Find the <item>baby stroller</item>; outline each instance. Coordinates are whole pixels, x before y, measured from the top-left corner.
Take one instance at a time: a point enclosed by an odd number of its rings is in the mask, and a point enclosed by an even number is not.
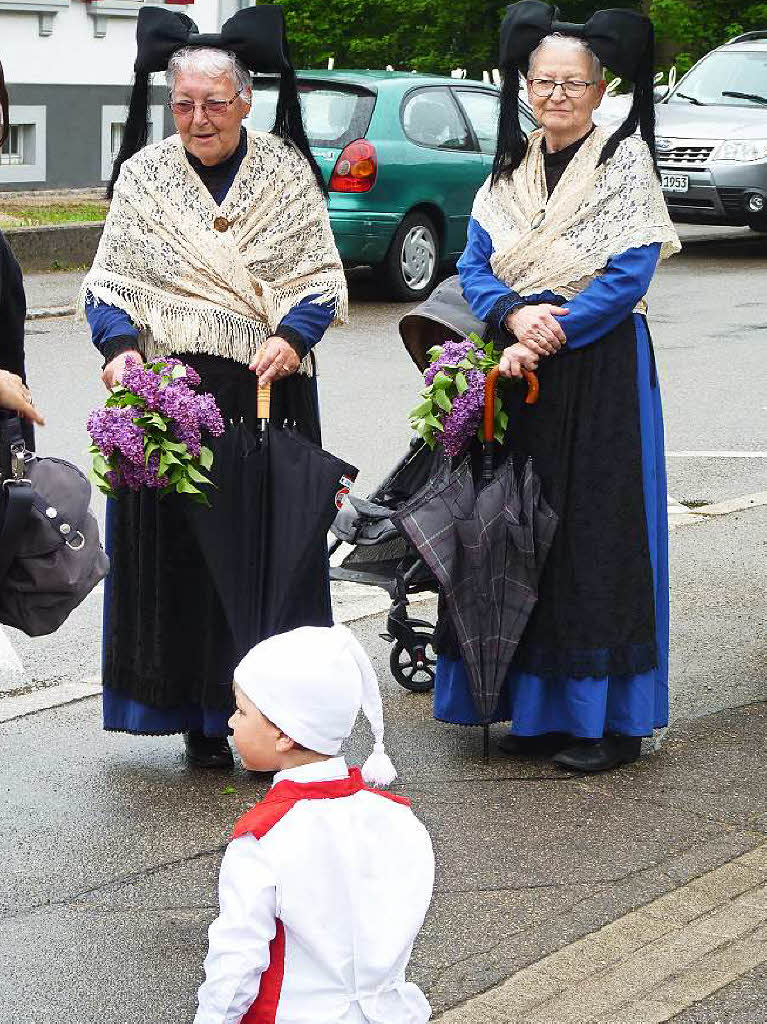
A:
[[[440,452],[431,450],[420,438],[414,438],[406,454],[381,484],[365,499],[351,495],[330,528],[335,538],[328,551],[331,556],[346,542],[354,547],[339,566],[330,569],[331,579],[379,587],[388,593],[392,601],[383,638],[391,642],[390,669],[396,681],[412,692],[427,692],[433,688],[436,657],[433,645],[435,625],[428,621],[410,616],[408,595],[438,591],[436,580],[423,561],[392,523],[391,514],[410,500],[428,481],[443,457]],[[456,275],[441,283],[426,301],[401,318],[399,328],[403,342],[420,372],[429,363],[426,354],[432,346],[450,340],[461,341],[472,331],[482,337],[486,324],[474,318],[461,293]]]

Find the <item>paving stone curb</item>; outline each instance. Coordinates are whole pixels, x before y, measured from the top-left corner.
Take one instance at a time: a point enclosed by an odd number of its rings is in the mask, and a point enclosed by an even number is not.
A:
[[[441,1024],[662,1024],[767,961],[767,843],[685,884],[516,973],[505,982],[435,1018]]]

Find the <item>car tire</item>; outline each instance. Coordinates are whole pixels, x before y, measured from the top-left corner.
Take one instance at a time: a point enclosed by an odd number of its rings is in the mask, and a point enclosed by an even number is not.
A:
[[[405,217],[396,231],[383,265],[385,272],[390,296],[397,301],[419,301],[427,298],[436,285],[440,267],[440,241],[438,232],[432,220],[423,213],[416,212]]]

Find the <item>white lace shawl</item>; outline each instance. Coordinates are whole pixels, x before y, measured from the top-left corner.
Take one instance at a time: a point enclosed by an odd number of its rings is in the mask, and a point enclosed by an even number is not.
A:
[[[550,290],[571,299],[603,272],[609,260],[631,248],[660,243],[662,260],[680,251],[681,245],[669,215],[650,154],[644,141],[633,136],[620,143],[614,156],[601,167],[597,162],[610,133],[597,126],[576,153],[549,198],[546,185],[541,130],[532,133],[525,158],[512,175],[501,178],[491,190],[489,178],[476,195],[472,215],[491,237],[494,251],[490,261],[494,275],[523,296]]]
[[[304,157],[295,149],[270,133],[248,133],[247,152],[220,208],[189,163],[178,134],[143,149],[123,165],[94,262],[82,285],[79,302],[82,315],[87,297],[122,308],[140,330],[140,345],[147,358],[182,352],[210,353],[247,364],[285,315],[297,302],[314,295],[317,303],[335,302],[337,324],[347,318],[348,301],[345,277],[331,231],[325,200]],[[226,217],[228,230],[216,230],[214,222]],[[309,358],[302,362],[302,372],[312,372]]]

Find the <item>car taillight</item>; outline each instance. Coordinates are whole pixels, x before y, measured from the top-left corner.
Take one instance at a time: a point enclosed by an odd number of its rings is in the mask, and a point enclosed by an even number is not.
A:
[[[365,140],[356,140],[346,146],[338,157],[329,181],[329,189],[336,192],[357,193],[369,191],[375,182],[378,168],[376,148]]]

